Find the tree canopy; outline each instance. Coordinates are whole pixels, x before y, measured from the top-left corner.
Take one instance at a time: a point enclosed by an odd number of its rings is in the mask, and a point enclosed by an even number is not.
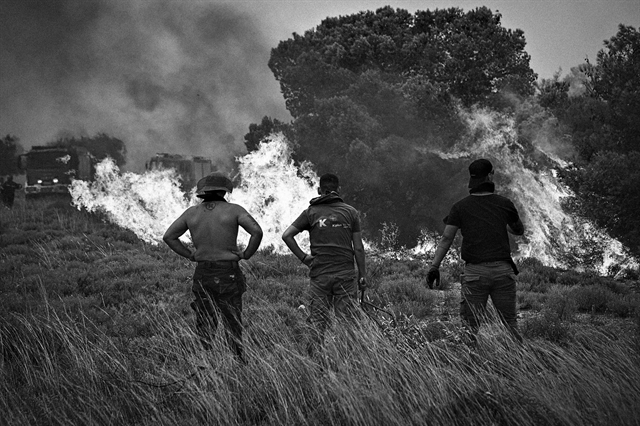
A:
[[[387,6],[374,12],[368,11],[352,15],[326,19],[316,28],[282,42],[272,52],[269,65],[280,85],[287,107],[294,118],[313,111],[315,100],[343,94],[367,71],[375,71],[385,76],[384,80],[401,84],[416,78],[429,83],[439,96],[455,96],[466,105],[489,101],[499,91],[508,90],[521,95],[532,94],[536,76],[529,66],[530,56],[524,51],[525,39],[522,31],[507,29],[501,26],[501,15],[483,7],[465,13],[459,8],[419,11],[412,15],[408,11]]]
[[[633,27],[620,25],[617,34],[604,43],[605,48],[598,52],[596,64],[586,63],[572,70],[572,75],[561,82],[557,76],[553,81],[543,81],[539,98],[558,118],[564,133],[569,134],[576,152],[573,165],[560,173],[564,180],[576,193],[577,201],[573,206],[574,213],[588,217],[628,246],[636,254],[640,254],[640,237],[637,211],[640,206],[640,177],[638,164],[640,160],[640,70],[640,32]],[[581,89],[572,93],[572,87]]]
[[[524,51],[525,39],[522,31],[501,27],[501,15],[483,7],[467,12],[457,8],[411,13],[405,10],[384,7],[377,10],[326,19],[314,29],[281,42],[272,52],[269,65],[280,85],[288,109],[294,119],[288,126],[263,120],[262,125],[254,125],[246,137],[248,150],[254,149],[256,139],[276,124],[291,140],[295,149],[294,159],[311,161],[320,173],[333,172],[342,177],[344,194],[362,211],[373,238],[384,223],[395,223],[399,229],[399,244],[414,245],[422,228],[441,228],[446,208],[461,192],[444,190],[451,176],[457,176],[464,167],[454,161],[444,160],[429,151],[454,145],[466,129],[457,113],[458,106],[477,104],[501,107],[504,92],[524,96],[532,95],[536,76],[529,66],[529,55]]]

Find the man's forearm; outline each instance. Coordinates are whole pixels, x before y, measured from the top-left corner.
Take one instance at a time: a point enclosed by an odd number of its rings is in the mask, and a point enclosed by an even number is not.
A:
[[[439,267],[442,261],[446,255],[452,243],[452,240],[442,238],[439,243],[433,258],[431,265],[435,267]]]
[[[284,237],[283,240],[292,253],[300,260],[303,261],[304,256],[308,255],[300,248],[295,239],[296,238],[290,237]]]
[[[258,249],[260,245],[263,236],[261,232],[260,234],[255,234],[251,235],[249,242],[244,252],[243,258],[248,259],[253,256]]]
[[[364,249],[356,249],[355,252],[355,256],[356,264],[358,269],[359,277],[361,278],[365,278],[366,276],[366,268],[365,253]]]

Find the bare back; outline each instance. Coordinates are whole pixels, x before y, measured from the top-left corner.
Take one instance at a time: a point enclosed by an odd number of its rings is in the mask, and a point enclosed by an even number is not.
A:
[[[239,260],[238,255],[233,252],[238,250],[237,245],[238,228],[246,217],[250,217],[244,208],[238,205],[221,201],[208,201],[188,209],[184,214],[184,219],[189,230],[195,247],[195,260],[204,261]]]

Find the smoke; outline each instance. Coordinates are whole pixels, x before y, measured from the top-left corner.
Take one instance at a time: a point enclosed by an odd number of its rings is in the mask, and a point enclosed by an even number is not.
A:
[[[489,158],[494,166],[497,192],[513,200],[525,225],[525,236],[513,242],[517,246],[516,257],[535,257],[548,266],[593,270],[606,275],[612,266],[637,267],[638,263],[621,243],[608,235],[587,220],[569,215],[563,208],[563,202],[575,195],[557,178],[556,170],[566,166],[567,162],[556,157],[556,151],[544,151],[545,145],[534,139],[531,147],[524,146],[518,139],[515,117],[486,109],[473,109],[459,112],[473,137],[462,140],[446,152],[433,151],[442,158],[451,161],[461,159]]]
[[[220,169],[230,169],[234,157],[244,153],[243,135],[247,132],[249,123],[258,122],[263,115],[282,116],[287,114],[282,99],[274,97],[276,82],[267,66],[269,49],[252,19],[229,4],[210,1],[188,2],[165,0],[132,2],[127,0],[10,0],[3,2],[0,23],[2,38],[0,46],[0,133],[17,135],[26,146],[44,144],[62,136],[92,136],[100,131],[123,140],[128,148],[128,170],[142,170],[145,160],[157,152],[210,156]]]

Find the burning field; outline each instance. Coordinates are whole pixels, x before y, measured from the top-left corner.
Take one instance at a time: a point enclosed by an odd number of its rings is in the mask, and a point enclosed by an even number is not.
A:
[[[0,360],[2,418],[5,424],[172,424],[188,422],[192,424],[400,424],[472,424],[540,424],[634,424],[638,416],[638,333],[640,300],[632,282],[546,267],[532,258],[520,260],[519,293],[520,325],[526,343],[518,347],[499,326],[484,327],[477,350],[467,348],[457,314],[459,293],[456,286],[459,265],[452,263],[443,269],[443,290],[426,290],[423,260],[369,256],[368,261],[372,287],[366,294],[368,301],[390,313],[368,310],[361,322],[348,328],[338,326],[328,334],[326,357],[320,364],[304,355],[305,313],[299,307],[306,302],[306,270],[293,256],[263,251],[242,265],[248,279],[244,316],[248,366],[239,367],[219,334],[211,351],[203,351],[194,332],[189,290],[193,266],[161,245],[146,243],[127,229],[61,203],[34,200],[27,208],[1,211],[2,230]]]
[[[454,252],[443,266],[442,289],[430,291],[425,285],[426,264],[433,246],[427,237],[419,247],[384,253],[372,242],[367,249],[371,288],[365,293],[367,302],[360,322],[347,327],[337,326],[328,334],[324,358],[310,359],[305,353],[307,269],[283,250],[279,235],[314,194],[317,178],[307,166],[295,167],[283,137],[274,137],[253,154],[239,159],[239,183],[230,200],[246,206],[267,231],[262,251],[241,265],[249,281],[243,304],[248,365],[238,366],[219,333],[211,351],[203,351],[195,334],[190,289],[193,266],[158,242],[167,225],[195,199],[180,192],[178,179],[172,172],[122,173],[108,160],[99,165],[96,182],[74,184],[72,206],[65,201],[35,200],[0,213],[1,226],[0,403],[2,423],[14,425],[49,424],[193,424],[250,425],[490,424],[549,425],[561,424],[634,425],[639,417],[640,349],[640,300],[636,277],[600,276],[595,270],[609,267],[608,259],[625,259],[614,241],[564,215],[557,201],[567,195],[551,173],[532,173],[515,156],[502,167],[512,186],[525,185],[517,202],[526,208],[527,235],[519,244],[518,308],[525,343],[518,346],[494,320],[483,327],[477,348],[472,349],[458,319],[460,263]],[[571,255],[578,260],[587,240],[611,248],[595,260],[598,268],[568,268],[563,241],[573,243]],[[472,146],[439,155],[483,155],[485,148]],[[502,136],[488,132],[487,145]]]
[[[517,258],[536,258],[547,266],[597,272],[606,275],[614,275],[622,270],[638,268],[638,262],[621,243],[610,237],[588,221],[566,213],[562,206],[563,201],[572,198],[572,192],[559,182],[555,170],[567,164],[539,145],[533,154],[517,143],[514,120],[504,115],[484,110],[464,114],[471,134],[477,135],[472,141],[462,141],[445,151],[431,150],[434,154],[446,161],[466,163],[472,158],[486,157],[499,159],[498,191],[513,199],[523,217],[525,237],[512,241]],[[181,193],[178,177],[168,171],[149,171],[143,174],[120,172],[113,162],[107,159],[98,166],[95,182],[76,181],[71,190],[74,206],[103,213],[111,222],[130,230],[147,243],[157,244],[168,226],[188,206],[198,202],[194,195]],[[281,134],[271,136],[262,142],[258,150],[237,159],[239,187],[229,196],[229,200],[245,207],[261,225],[266,233],[261,248],[267,247],[280,254],[288,252],[280,237],[285,230],[316,195],[317,178],[312,164],[304,163],[299,167],[294,164],[288,141]],[[433,249],[433,229],[423,233],[432,237],[417,241],[415,247],[406,248],[408,252],[423,254]],[[368,241],[368,246],[373,249],[380,241]],[[246,244],[248,236],[243,234],[240,241]],[[465,187],[462,180],[457,186]],[[461,189],[453,186],[452,192]],[[345,191],[349,190],[347,181]]]
[[[621,37],[567,80],[536,81],[522,31],[501,27],[501,14],[482,7],[465,14],[456,8],[411,13],[390,7],[326,20],[316,28],[271,48],[256,17],[228,2],[8,1],[6,5],[0,70],[9,77],[3,87],[3,114],[25,143],[89,141],[93,132],[113,143],[121,157],[118,163],[103,152],[92,181],[73,180],[69,198],[20,199],[13,209],[0,209],[0,425],[469,425],[638,425],[640,414],[640,265],[620,241],[633,245],[616,226],[610,235],[582,216],[611,219],[608,208],[600,217],[567,213],[575,194],[558,177],[575,156],[560,151],[578,149],[572,137],[606,160],[624,158],[620,143],[627,134],[634,151],[637,87],[611,73],[631,59],[633,49],[615,47],[638,33],[621,25]],[[210,168],[233,172],[234,190],[227,199],[246,208],[266,233],[255,256],[239,262],[248,283],[242,302],[246,364],[237,363],[219,330],[209,350],[204,350],[196,333],[191,288],[194,265],[162,243],[164,231],[186,208],[200,202],[175,170],[141,170],[146,158],[159,150],[206,158]],[[523,343],[516,342],[501,325],[492,306],[475,343],[460,322],[460,276],[463,268],[457,240],[441,265],[441,286],[430,290],[426,284],[427,268],[452,201],[467,195],[468,163],[481,156],[494,162],[497,191],[515,202],[526,233],[511,240],[517,268],[517,310]],[[361,210],[369,286],[363,296],[356,322],[334,322],[321,355],[308,357],[308,269],[286,249],[280,235],[317,194],[317,172],[340,172],[345,200]],[[588,96],[572,92],[595,76]],[[597,189],[627,188],[602,181]],[[297,239],[304,250],[309,244],[305,232]],[[241,233],[238,244],[247,245],[249,235]],[[636,151],[625,164],[635,167]],[[613,81],[613,89],[594,84]]]

